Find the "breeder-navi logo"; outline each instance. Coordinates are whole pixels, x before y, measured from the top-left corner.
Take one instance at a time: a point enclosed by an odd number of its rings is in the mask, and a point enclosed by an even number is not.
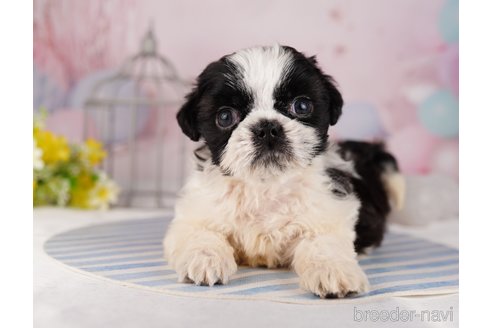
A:
[[[449,310],[423,310],[419,311],[415,310],[400,310],[398,306],[395,309],[390,311],[386,310],[361,310],[354,306],[354,311],[353,320],[357,322],[379,322],[377,321],[386,322],[388,321],[393,322],[406,322],[410,321],[433,322],[453,322],[453,307],[450,307]]]

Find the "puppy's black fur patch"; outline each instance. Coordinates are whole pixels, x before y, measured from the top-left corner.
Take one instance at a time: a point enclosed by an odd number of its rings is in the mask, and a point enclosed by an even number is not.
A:
[[[334,168],[328,168],[326,171],[330,177],[333,183],[333,187],[332,192],[336,195],[340,197],[344,197],[353,192],[353,185],[351,181],[353,177],[350,173]]]
[[[289,112],[289,106],[292,100],[297,96],[305,96],[312,100],[314,107],[322,110],[315,110],[312,115],[306,118],[296,118],[301,122],[316,129],[318,135],[319,143],[316,150],[316,155],[322,152],[326,149],[327,141],[327,133],[329,125],[335,125],[341,114],[343,103],[342,97],[336,86],[332,77],[323,73],[318,66],[315,57],[307,57],[293,48],[284,46],[293,56],[293,62],[290,69],[282,82],[276,89],[274,93],[275,103],[274,107],[281,113],[291,118],[294,118]]]
[[[398,171],[398,166],[394,157],[386,151],[382,143],[372,143],[353,141],[345,141],[339,143],[339,152],[344,159],[353,161],[356,171],[361,178],[351,177],[350,180],[356,194],[361,202],[361,207],[359,213],[359,218],[355,228],[357,236],[354,244],[355,248],[358,253],[362,252],[365,248],[372,246],[379,246],[383,239],[386,223],[386,218],[390,211],[389,198],[382,179],[384,174]]]
[[[216,116],[219,109],[224,106],[231,107],[239,111],[241,120],[244,119],[251,109],[253,101],[252,96],[241,85],[241,75],[237,68],[224,57],[219,60],[208,65],[198,78],[196,86],[191,93],[187,95],[187,100],[178,113],[177,118],[179,124],[182,130],[191,140],[196,141],[203,138],[212,155],[212,162],[216,165],[220,165],[220,157],[235,126],[227,130],[220,129],[216,124]],[[237,83],[231,83],[228,77],[236,77]]]

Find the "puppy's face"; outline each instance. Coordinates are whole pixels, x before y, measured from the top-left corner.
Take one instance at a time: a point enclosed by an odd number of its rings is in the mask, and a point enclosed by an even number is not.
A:
[[[194,141],[203,138],[212,153],[212,163],[220,167],[224,174],[241,177],[276,175],[286,170],[309,166],[314,157],[320,154],[326,148],[328,127],[336,123],[341,113],[342,98],[330,77],[322,73],[313,57],[308,58],[293,48],[280,46],[245,49],[224,57],[208,66],[199,76],[196,87],[187,97],[187,101],[177,115],[178,121],[184,133]]]

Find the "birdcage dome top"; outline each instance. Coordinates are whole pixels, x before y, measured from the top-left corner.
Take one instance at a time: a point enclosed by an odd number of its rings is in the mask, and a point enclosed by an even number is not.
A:
[[[165,57],[158,53],[158,45],[154,34],[151,27],[142,39],[140,46],[140,51],[126,60],[120,69],[115,73],[107,77],[102,79],[95,84],[89,97],[86,102],[86,106],[97,106],[119,104],[123,103],[128,104],[133,103],[138,105],[147,104],[161,104],[166,101],[174,100],[177,101],[182,95],[183,88],[187,87],[189,83],[180,78],[174,65]]]

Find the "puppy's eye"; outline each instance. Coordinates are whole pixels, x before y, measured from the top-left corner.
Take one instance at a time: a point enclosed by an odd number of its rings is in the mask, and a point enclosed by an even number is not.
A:
[[[217,114],[216,120],[216,124],[221,128],[229,128],[235,125],[239,120],[239,113],[235,109],[228,107],[222,107]]]
[[[310,115],[313,111],[313,104],[311,100],[309,98],[305,97],[299,97],[293,100],[290,108],[290,112],[295,116],[300,117],[306,117]]]

